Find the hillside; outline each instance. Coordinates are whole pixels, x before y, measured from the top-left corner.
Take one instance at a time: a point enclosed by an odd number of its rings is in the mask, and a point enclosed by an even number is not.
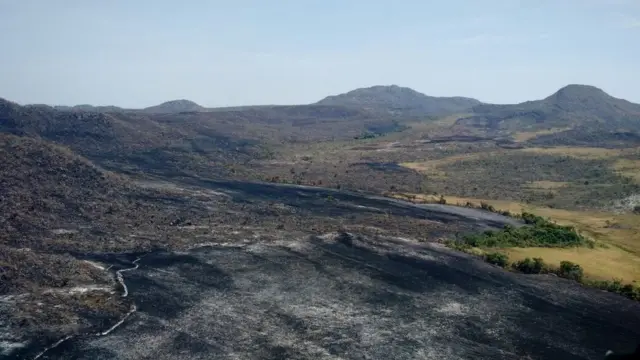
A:
[[[170,113],[191,112],[207,111],[205,110],[207,109],[194,102],[187,100],[182,99],[176,100],[168,101],[158,105],[145,108],[140,111],[148,113]]]
[[[434,97],[426,95],[409,88],[395,85],[388,86],[374,86],[366,88],[360,88],[342,94],[326,97],[315,104],[324,105],[337,105],[361,108],[371,111],[380,112],[402,117],[405,116],[413,117],[418,116],[441,115],[468,112],[474,106],[480,104],[480,101],[474,99],[462,97]]]
[[[60,111],[48,106],[23,106],[0,99],[0,131],[22,136],[39,137],[71,148],[74,152],[110,169],[128,172],[160,173],[166,175],[192,175],[196,174],[214,177],[231,176],[228,166],[271,157],[271,148],[284,143],[339,139],[350,139],[366,132],[386,133],[403,129],[402,125],[392,120],[358,109],[338,106],[316,105],[248,107],[238,110],[221,110],[213,112],[152,113],[130,112],[107,113],[88,111]]]
[[[591,129],[601,131],[640,130],[640,105],[610,96],[602,90],[593,86],[581,85],[567,85],[545,99],[532,101],[511,105],[502,105],[482,104],[473,107],[474,116],[460,119],[456,125],[477,127],[495,131],[506,130],[538,130],[549,128],[584,127],[583,132]]]
[[[226,173],[225,164],[241,162],[260,157],[260,148],[256,140],[247,140],[240,135],[234,136],[234,126],[222,124],[215,118],[210,116],[201,122],[191,123],[185,121],[194,113],[173,114],[107,113],[80,111],[59,111],[47,106],[22,106],[6,101],[0,100],[0,131],[16,135],[39,138],[69,147],[73,151],[104,167],[127,172],[158,172],[168,175],[199,173],[221,176]]]
[[[108,212],[115,212],[128,187],[127,182],[118,176],[99,169],[86,159],[76,155],[67,148],[33,138],[23,137],[0,133],[0,151],[4,154],[0,158],[0,205],[3,210],[0,214],[0,238],[4,244],[39,247],[41,244],[31,242],[36,236],[49,235],[51,230],[69,225],[76,227],[82,223],[87,224],[102,217]]]

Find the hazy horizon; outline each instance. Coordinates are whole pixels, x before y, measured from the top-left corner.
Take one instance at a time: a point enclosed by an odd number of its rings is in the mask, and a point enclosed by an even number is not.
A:
[[[616,97],[640,103],[640,12],[640,2],[629,0],[580,0],[527,2],[520,0],[425,2],[410,0],[395,2],[352,0],[348,2],[332,0],[314,4],[283,0],[266,3],[255,0],[240,0],[234,3],[197,0],[184,4],[167,0],[114,1],[68,0],[49,2],[34,0],[0,0],[0,40],[4,46],[0,58],[0,97],[23,104],[75,105],[84,104],[142,108],[177,99],[187,99],[207,107],[254,105],[305,104],[362,87],[393,84],[408,87],[431,96],[464,96],[491,103],[514,103],[545,98],[569,83],[595,86]]]

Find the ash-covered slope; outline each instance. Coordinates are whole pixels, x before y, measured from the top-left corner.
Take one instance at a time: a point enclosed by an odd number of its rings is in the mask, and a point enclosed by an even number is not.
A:
[[[640,305],[612,294],[582,288],[566,280],[544,276],[530,276],[508,273],[471,258],[434,245],[416,244],[405,239],[362,237],[345,233],[334,233],[297,240],[290,238],[268,243],[252,241],[234,245],[213,245],[179,253],[156,252],[143,257],[137,270],[127,273],[127,284],[138,309],[122,327],[106,336],[79,336],[46,353],[50,359],[285,359],[601,359],[607,349],[623,350],[634,347],[640,333]]]

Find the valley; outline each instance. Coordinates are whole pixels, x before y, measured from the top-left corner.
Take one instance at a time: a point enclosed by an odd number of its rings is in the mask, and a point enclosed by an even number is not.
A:
[[[375,86],[328,97],[309,105],[207,108],[187,100],[176,100],[143,109],[125,109],[118,107],[23,105],[0,100],[0,359],[48,359],[237,358],[381,359],[393,352],[395,358],[525,359],[532,358],[597,359],[609,348],[624,349],[634,346],[640,326],[640,133],[640,106],[611,96],[592,86],[570,85],[544,99],[513,105],[494,105],[463,97],[432,97],[400,86]],[[526,258],[544,260],[544,268],[528,274],[519,267]],[[567,261],[581,269],[578,278],[562,269]],[[505,264],[491,263],[496,254],[508,258]],[[530,245],[507,245],[514,239]]]

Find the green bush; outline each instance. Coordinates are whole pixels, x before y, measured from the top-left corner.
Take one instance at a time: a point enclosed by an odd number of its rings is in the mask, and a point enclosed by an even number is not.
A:
[[[582,267],[578,264],[574,263],[570,261],[562,261],[558,270],[557,271],[558,276],[560,276],[569,279],[575,280],[581,282],[583,278],[583,271]]]
[[[484,257],[485,261],[491,264],[499,266],[504,268],[507,267],[508,263],[508,257],[506,254],[498,252],[495,252],[491,253],[487,253]]]
[[[566,247],[586,245],[590,244],[584,237],[577,233],[573,227],[557,225],[542,218],[528,213],[523,213],[522,217],[527,225],[517,228],[507,225],[502,230],[496,231],[486,231],[481,234],[468,235],[463,237],[462,241],[473,247]]]
[[[526,258],[523,260],[514,262],[512,265],[513,269],[526,274],[538,274],[542,273],[547,272],[548,268],[547,266],[541,258]]]

